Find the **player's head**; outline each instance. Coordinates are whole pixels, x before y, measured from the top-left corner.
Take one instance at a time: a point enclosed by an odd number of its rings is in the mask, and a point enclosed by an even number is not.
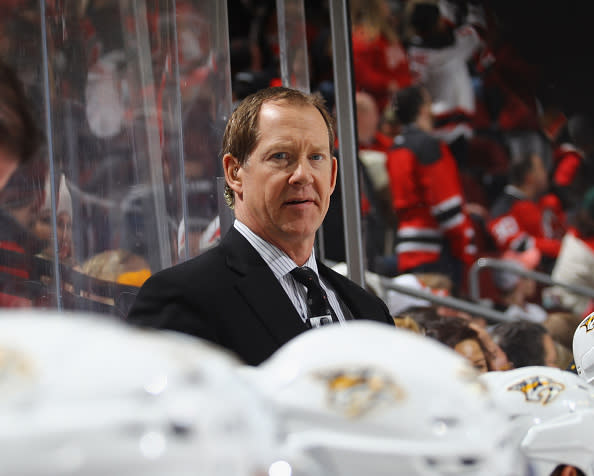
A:
[[[549,476],[567,466],[574,470],[579,470],[589,476],[593,475],[594,455],[590,448],[594,435],[594,400],[592,396],[592,389],[573,373],[554,368],[542,366],[530,366],[512,370],[486,373],[480,377],[486,384],[497,406],[507,414],[509,419],[517,424],[518,429],[517,438],[520,448],[529,459],[535,476]]]
[[[76,315],[57,315],[28,312],[2,316],[0,326],[0,473],[29,476],[51,474],[75,476],[114,475],[158,475],[187,476],[200,474],[253,475],[266,470],[274,460],[276,431],[274,416],[265,409],[256,395],[235,373],[236,360],[220,350],[188,336],[164,331],[142,331],[105,318]]]
[[[505,475],[524,474],[524,461],[516,447],[510,445],[509,422],[494,409],[484,386],[477,378],[477,373],[466,360],[442,344],[407,331],[371,322],[353,321],[344,326],[328,326],[302,334],[277,351],[270,359],[250,372],[252,379],[279,413],[284,430],[286,445],[304,452],[321,463],[329,474],[352,475]]]

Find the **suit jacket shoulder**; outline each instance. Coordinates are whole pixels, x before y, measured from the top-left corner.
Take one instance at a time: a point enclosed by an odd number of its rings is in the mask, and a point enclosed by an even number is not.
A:
[[[198,300],[193,298],[203,294],[210,294],[210,288],[216,281],[212,275],[204,271],[210,269],[214,274],[225,260],[220,251],[217,247],[199,256],[184,262],[162,270],[151,276],[140,289],[135,301],[128,314],[127,319],[129,323],[145,326],[170,329],[190,334],[216,342],[217,338],[213,328],[210,324],[208,314],[202,315]]]
[[[256,251],[238,231],[232,228],[218,246],[200,256],[157,273],[146,281],[139,293],[127,317],[130,322],[144,326],[171,329],[206,339],[233,351],[246,363],[256,365],[271,355],[275,350],[307,328],[282,287],[268,266]]]

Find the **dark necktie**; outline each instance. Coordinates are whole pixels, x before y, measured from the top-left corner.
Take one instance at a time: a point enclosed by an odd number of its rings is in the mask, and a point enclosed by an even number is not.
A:
[[[310,268],[305,266],[295,268],[290,272],[296,281],[306,286],[307,290],[308,324],[316,326],[328,324],[332,322],[338,322],[336,315],[330,305],[326,294],[321,286],[317,274]],[[317,325],[312,322],[315,318],[320,318]]]

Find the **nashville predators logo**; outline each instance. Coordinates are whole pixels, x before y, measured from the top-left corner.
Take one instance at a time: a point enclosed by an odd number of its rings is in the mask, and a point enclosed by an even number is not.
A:
[[[594,311],[593,313],[589,314],[580,325],[580,328],[585,328],[586,333],[590,332],[590,331],[594,330]]]
[[[530,377],[508,387],[507,391],[520,391],[524,394],[526,401],[538,403],[545,405],[551,402],[565,389],[565,385],[561,383],[543,376],[533,376],[535,377]]]
[[[0,347],[0,381],[9,375],[15,374],[24,376],[28,376],[32,374],[32,367],[31,363],[24,354],[8,348],[4,348]]]
[[[378,370],[369,368],[353,369],[323,372],[317,375],[327,384],[327,399],[328,405],[335,410],[350,418],[360,417],[374,409],[390,405],[403,399],[404,391],[389,376]]]
[[[33,376],[33,366],[30,360],[23,354],[10,348],[0,347],[0,388],[3,394],[10,388],[13,387],[16,381],[29,381]]]

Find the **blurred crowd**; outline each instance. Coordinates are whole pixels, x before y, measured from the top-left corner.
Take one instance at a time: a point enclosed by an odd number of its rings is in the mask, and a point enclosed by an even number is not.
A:
[[[497,4],[478,1],[378,0],[366,1],[352,0],[350,6],[362,215],[368,289],[385,298],[396,322],[466,351],[489,370],[534,365],[571,366],[572,360],[570,340],[577,325],[591,310],[592,273],[594,208],[593,169],[594,122],[586,111],[568,111],[555,96],[541,87],[545,68],[521,56],[521,45],[515,44]],[[236,100],[259,88],[279,82],[275,2],[229,2],[233,93]],[[317,2],[305,2],[311,90],[322,93],[330,109],[335,105],[332,66],[332,49],[328,6]],[[469,299],[470,280],[478,278],[480,304],[502,313],[500,321],[455,310],[393,291],[385,279],[439,295]],[[324,226],[325,258],[339,263],[345,261],[340,190],[336,190]],[[502,265],[471,275],[470,268],[482,257],[495,259]],[[459,346],[468,338],[478,345]],[[242,12],[234,24],[234,12]],[[340,162],[340,138],[336,152]]]
[[[476,0],[351,0],[350,5],[361,204],[368,288],[385,299],[397,323],[432,337],[467,355],[482,371],[541,364],[567,367],[572,362],[570,338],[577,325],[592,309],[592,291],[594,252],[594,122],[586,113],[570,113],[533,85],[543,83],[542,71],[519,54],[493,4]],[[216,176],[221,176],[219,154],[221,129],[229,111],[225,109],[258,89],[281,82],[276,2],[228,0],[229,49],[220,47],[209,2],[177,1],[174,18],[167,2],[147,0],[141,12],[112,0],[46,2],[45,21],[48,63],[43,62],[39,2],[14,0],[0,5],[0,57],[3,62],[0,85],[0,209],[2,222],[2,307],[56,305],[55,281],[59,278],[64,306],[124,314],[137,288],[156,270],[200,253],[218,241],[221,230]],[[304,1],[310,89],[323,95],[329,109],[335,112],[330,14],[327,2]],[[480,305],[501,312],[502,321],[455,310],[390,290],[386,279],[441,296],[469,299],[470,268],[483,256],[500,260],[505,266],[479,273]],[[345,259],[340,190],[338,186],[324,226],[324,257],[339,266]],[[534,274],[542,273],[558,284],[539,281]],[[227,88],[225,73],[229,64],[231,89]],[[336,145],[340,162],[340,137]]]
[[[350,0],[361,213],[367,289],[385,301],[399,330],[392,336],[357,324],[307,332],[249,376],[280,409],[296,411],[295,428],[302,428],[299,417],[336,424],[336,435],[369,409],[414,393],[419,405],[393,417],[404,435],[427,422],[414,417],[431,392],[444,392],[449,411],[467,401],[466,410],[484,416],[492,410],[468,396],[478,389],[516,391],[523,401],[550,402],[564,389],[589,410],[579,416],[589,423],[591,402],[580,394],[587,388],[562,368],[585,375],[594,302],[594,119],[586,112],[569,111],[535,84],[547,83],[541,68],[522,57],[493,2],[474,0]],[[125,317],[136,291],[152,273],[210,249],[221,237],[219,143],[231,107],[254,91],[281,83],[276,1],[227,0],[229,45],[212,24],[217,12],[213,2],[147,0],[139,3],[110,0],[47,0],[43,34],[38,0],[3,0],[0,9],[0,307],[28,307],[88,310]],[[493,429],[482,419],[436,412],[429,431],[421,440],[424,447],[464,425],[494,439],[480,449],[461,439],[450,461],[423,452],[424,464],[451,474],[591,474],[594,463],[550,456],[545,471],[524,469],[513,448],[501,448],[509,427]],[[323,96],[330,111],[336,113],[329,3],[304,0],[310,89]],[[302,475],[328,474],[326,465],[349,475],[347,468],[369,468],[372,460],[356,459],[365,442],[330,450],[312,433],[303,438],[308,447],[288,456],[306,467]],[[323,226],[323,255],[340,272],[346,273],[340,183]],[[346,420],[330,420],[311,395],[322,395],[304,375],[324,384],[325,398]],[[0,374],[21,377],[25,372],[6,356],[0,340]],[[171,418],[167,438],[191,435],[192,425]],[[553,443],[583,430],[560,424],[552,429]],[[476,313],[431,298],[455,298],[450,303],[475,299]],[[386,429],[375,420],[366,424],[377,444]],[[400,346],[406,365],[390,361],[389,346]],[[481,257],[498,264],[475,275],[471,271]],[[297,404],[283,393],[285,383],[305,398]],[[364,365],[354,369],[344,364],[356,351]],[[181,381],[192,387],[201,381],[192,370]],[[292,54],[294,72],[305,71],[298,54]],[[391,284],[422,292],[425,298],[398,291]],[[371,372],[380,362],[395,365],[383,373]],[[511,463],[490,461],[501,450]],[[151,353],[150,346],[133,357],[142,361]],[[134,351],[114,345],[115,357]],[[251,428],[245,421],[243,441],[249,441]],[[121,369],[127,380],[137,367]],[[342,373],[329,373],[328,364],[340,367]],[[287,371],[298,361],[303,373]],[[524,440],[524,454],[537,447]],[[555,417],[566,411],[557,401]],[[342,142],[336,142],[339,165]],[[408,445],[408,457],[419,449]],[[180,400],[188,397],[182,384]],[[588,443],[591,435],[578,433]]]

